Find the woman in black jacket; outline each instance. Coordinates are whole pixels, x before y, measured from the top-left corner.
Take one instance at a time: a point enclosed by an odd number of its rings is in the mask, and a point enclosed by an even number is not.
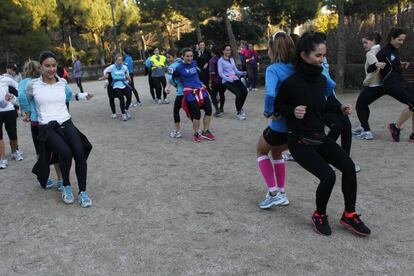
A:
[[[402,46],[406,38],[406,32],[404,29],[396,28],[392,28],[389,33],[387,39],[387,44],[378,52],[377,57],[378,61],[386,64],[384,68],[380,71],[383,82],[383,87],[385,94],[387,94],[408,106],[401,114],[396,124],[391,122],[388,126],[392,138],[395,142],[399,142],[400,138],[400,129],[403,123],[411,117],[414,110],[414,95],[405,81],[402,72],[402,68],[407,69],[410,63],[401,61],[398,49]],[[410,137],[410,141],[414,142],[414,133]]]
[[[286,118],[288,127],[288,147],[293,157],[301,166],[321,180],[316,192],[316,209],[312,216],[312,222],[317,233],[330,236],[331,232],[326,213],[326,208],[335,182],[336,174],[329,165],[330,163],[342,172],[342,190],[345,202],[345,210],[339,222],[361,236],[370,235],[370,230],[363,224],[355,210],[357,183],[355,165],[347,153],[333,141],[326,137],[324,130],[324,113],[341,113],[349,115],[351,111],[351,105],[341,105],[327,102],[324,93],[327,88],[326,78],[322,74],[322,63],[327,51],[324,39],[320,35],[313,33],[305,33],[298,42],[297,49],[297,62],[294,74],[282,83],[275,101],[275,116],[282,115]]]

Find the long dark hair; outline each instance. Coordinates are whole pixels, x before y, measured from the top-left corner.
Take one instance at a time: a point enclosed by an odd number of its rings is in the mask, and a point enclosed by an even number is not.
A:
[[[375,41],[376,45],[377,44],[381,43],[382,39],[381,35],[377,32],[369,32],[363,36],[363,38],[368,40],[371,41]]]
[[[403,34],[407,34],[408,33],[404,30],[406,29],[398,28],[394,28],[393,26],[389,32],[387,38],[387,43],[390,43],[392,39],[394,39],[398,37]]]
[[[296,50],[295,61],[296,65],[303,61],[301,57],[301,53],[303,52],[308,55],[313,51],[315,50],[318,45],[322,44],[326,44],[326,40],[320,33],[310,32],[305,32],[301,37],[298,42]]]

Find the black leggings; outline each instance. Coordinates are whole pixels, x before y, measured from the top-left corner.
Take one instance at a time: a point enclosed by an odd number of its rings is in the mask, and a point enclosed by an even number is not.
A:
[[[184,96],[182,95],[178,96],[176,96],[174,103],[173,112],[174,122],[176,123],[180,123],[180,115],[179,113],[182,106],[182,100]]]
[[[131,80],[130,85],[132,92],[133,92],[137,102],[139,103],[141,102],[139,97],[138,92],[135,87],[134,84],[134,75],[133,73],[129,73],[130,78]]]
[[[118,98],[120,103],[120,107],[122,114],[125,114],[125,110],[128,111],[131,101],[132,95],[130,89],[127,87],[126,87],[122,89],[118,88],[113,89],[113,97],[114,97]],[[126,98],[126,103],[124,98],[124,97]]]
[[[161,99],[161,93],[163,94],[163,98],[166,99],[167,95],[165,91],[166,84],[166,80],[164,76],[160,77],[152,77],[152,81],[155,89],[157,99]]]
[[[238,79],[231,83],[230,82],[226,82],[222,85],[227,89],[236,96],[235,103],[236,108],[237,112],[240,112],[243,107],[244,104],[247,97],[248,92],[247,89],[243,83]]]
[[[356,177],[355,166],[352,160],[346,152],[337,144],[329,138],[326,138],[325,142],[319,146],[312,146],[301,144],[293,137],[289,136],[288,141],[289,150],[296,162],[309,172],[316,176],[321,181],[316,192],[316,202],[317,212],[320,214],[325,214],[328,202],[335,183],[336,177],[334,170],[328,165],[331,164],[342,172],[342,188],[345,204],[345,211],[350,212],[354,212],[355,208],[357,189],[357,181]]]
[[[151,96],[153,100],[157,99],[155,97],[155,89],[151,75],[151,72],[149,72],[148,76],[148,80],[150,91]]]
[[[72,161],[72,156],[75,161],[75,169],[78,182],[79,191],[86,191],[87,167],[86,154],[78,131],[73,124],[71,120],[64,122],[64,127],[59,129],[62,133],[58,133],[56,130],[50,130],[46,142],[45,140],[47,156],[50,156],[52,152],[59,156],[59,164],[62,174],[64,186],[70,185],[70,172]]]
[[[211,99],[212,103],[216,110],[225,108],[224,107],[225,99],[225,93],[226,87],[222,84],[212,83],[211,90],[209,91],[211,96]],[[218,102],[217,98],[219,94],[220,100],[220,107],[218,106]]]
[[[200,107],[196,101],[187,102],[187,104],[190,114],[191,119],[194,120],[200,120],[201,118],[201,110],[202,108],[205,112],[206,117],[207,116],[211,116],[212,115],[212,111],[210,99],[207,96],[205,99],[204,97],[204,102],[202,106]]]
[[[107,88],[107,93],[109,101],[110,109],[111,107],[112,114],[116,114],[115,99],[113,90],[111,85],[108,85]]]
[[[0,112],[0,140],[4,139],[3,138],[3,123],[5,126],[5,128],[9,138],[9,140],[17,140],[17,112],[14,110],[10,110],[12,111],[8,111]]]
[[[356,107],[357,115],[360,121],[362,128],[364,128],[364,131],[370,131],[370,127],[368,122],[370,113],[369,105],[384,95],[388,95],[399,101],[404,104],[407,104],[413,112],[414,104],[414,94],[408,86],[405,86],[398,82],[394,81],[390,81],[390,82],[378,87],[367,87],[363,89],[359,96],[357,100]]]
[[[81,93],[84,93],[83,90],[81,79],[81,77],[76,77],[78,78],[75,78],[77,86],[79,87]]]
[[[343,150],[349,155],[351,150],[352,140],[352,128],[351,123],[348,116],[341,114],[327,113],[324,117],[325,124],[330,130],[327,135],[332,141],[336,141],[341,136],[341,145]]]
[[[249,88],[256,88],[257,84],[258,76],[258,68],[256,62],[255,64],[251,64],[249,63],[245,66],[247,67],[247,71],[248,83]]]
[[[39,134],[39,125],[37,124],[31,124],[31,133],[33,142],[35,149],[36,154],[38,155],[40,154],[40,150],[39,143],[40,143],[38,138]]]

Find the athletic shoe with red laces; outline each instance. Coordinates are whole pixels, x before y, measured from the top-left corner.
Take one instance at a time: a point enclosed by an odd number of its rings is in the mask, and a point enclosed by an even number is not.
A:
[[[361,221],[360,216],[355,212],[347,214],[344,213],[341,218],[340,220],[340,224],[344,226],[353,232],[361,236],[368,236],[371,232],[371,230]]]
[[[331,235],[331,228],[328,221],[328,216],[326,215],[320,215],[315,211],[312,216],[311,221],[312,219],[312,224],[314,225],[314,229],[316,233],[327,236]]]
[[[197,131],[195,134],[194,132],[193,138],[193,142],[198,143],[202,142],[201,141],[200,135]]]
[[[204,130],[206,131],[202,131],[201,136],[203,138],[207,140],[211,140],[209,141],[215,140],[215,136],[209,131],[211,130]]]

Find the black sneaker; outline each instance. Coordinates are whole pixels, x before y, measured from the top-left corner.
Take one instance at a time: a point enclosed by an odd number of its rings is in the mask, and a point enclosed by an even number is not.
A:
[[[348,218],[343,214],[340,220],[340,224],[346,227],[352,231],[353,232],[361,236],[368,236],[371,232],[371,231],[361,220],[359,215],[355,213],[354,212],[353,217],[349,218]]]
[[[223,107],[220,107],[219,109],[220,113],[224,113],[224,111]]]
[[[394,142],[399,142],[400,140],[400,130],[396,125],[395,123],[391,123],[388,125],[388,129]]]
[[[408,143],[414,143],[414,132],[412,133],[411,134],[408,141],[410,142]]]
[[[217,110],[214,114],[215,117],[219,117],[223,114],[219,111],[221,110]]]
[[[318,234],[327,236],[331,235],[331,227],[329,226],[328,217],[327,215],[320,215],[315,211],[312,216],[311,220],[313,225],[314,225],[314,229]]]

